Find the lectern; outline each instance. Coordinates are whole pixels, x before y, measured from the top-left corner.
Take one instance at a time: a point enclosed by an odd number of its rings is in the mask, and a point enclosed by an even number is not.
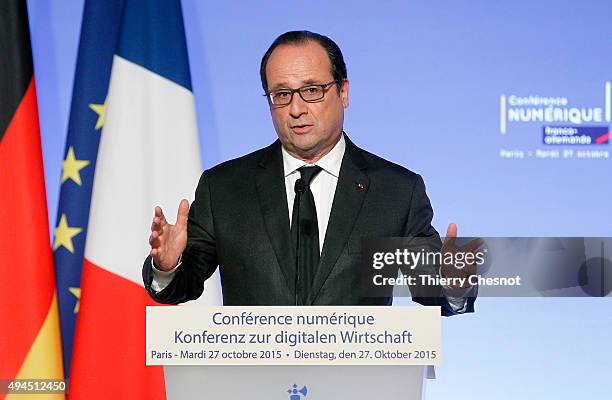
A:
[[[424,397],[425,379],[434,377],[433,367],[426,367],[440,361],[440,308],[429,307],[315,306],[298,307],[288,306],[252,306],[248,307],[219,306],[215,307],[147,307],[147,365],[164,365],[167,399],[172,400],[383,400],[420,400]],[[244,358],[238,354],[252,355]]]
[[[435,378],[434,366],[341,366],[164,366],[167,400],[186,400],[190,399],[207,400],[344,400],[424,400],[425,380]]]

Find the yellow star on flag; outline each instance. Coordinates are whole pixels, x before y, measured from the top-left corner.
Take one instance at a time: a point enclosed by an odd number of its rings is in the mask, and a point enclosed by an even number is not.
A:
[[[74,249],[72,241],[72,238],[81,232],[82,228],[68,226],[66,215],[62,214],[60,221],[58,225],[55,230],[55,238],[53,246],[53,250],[55,250],[62,246],[72,253],[74,253]]]
[[[90,161],[84,160],[78,160],[75,155],[73,146],[70,146],[66,158],[63,162],[63,166],[61,182],[63,184],[66,180],[71,179],[80,186],[82,185],[80,174],[80,170],[90,164]]]
[[[80,301],[81,289],[77,287],[69,287],[69,289],[68,289],[72,295],[73,294],[76,298],[76,303],[74,308],[74,312],[75,314],[78,313],[80,304]]]
[[[91,109],[98,114],[98,118],[95,127],[96,130],[99,130],[104,124],[106,110],[108,97],[107,97],[104,102],[103,104],[94,104],[96,103],[89,104],[90,109]]]

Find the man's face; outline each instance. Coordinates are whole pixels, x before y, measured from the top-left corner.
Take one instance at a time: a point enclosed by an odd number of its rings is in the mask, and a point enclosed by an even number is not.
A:
[[[322,100],[312,103],[304,102],[298,92],[294,94],[291,104],[281,107],[271,106],[271,113],[274,126],[280,140],[286,150],[292,155],[305,161],[315,162],[330,151],[341,137],[344,113],[344,108],[348,107],[348,80],[341,84],[340,92],[338,95],[337,83],[327,87],[325,95]],[[281,89],[294,89],[313,84],[324,84],[333,80],[329,58],[324,48],[316,42],[311,41],[298,45],[282,45],[276,48],[269,57],[266,69],[266,74],[269,92]]]

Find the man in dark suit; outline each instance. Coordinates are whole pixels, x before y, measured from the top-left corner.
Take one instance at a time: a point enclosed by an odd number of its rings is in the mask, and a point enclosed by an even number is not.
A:
[[[421,176],[356,147],[343,132],[344,109],[349,105],[349,83],[341,51],[331,39],[309,31],[286,32],[274,41],[262,59],[261,70],[262,84],[269,103],[273,122],[279,139],[270,146],[237,159],[225,162],[203,173],[197,186],[195,199],[190,208],[186,200],[181,201],[175,226],[168,223],[160,207],[156,207],[150,235],[151,253],[142,267],[145,286],[155,301],[176,304],[201,296],[204,282],[219,266],[225,305],[390,305],[393,297],[372,297],[360,290],[360,245],[363,237],[428,237],[439,244],[440,238],[431,224],[433,214]],[[473,298],[467,296],[469,288],[430,286],[425,294],[412,293],[415,300],[425,305],[440,305],[444,315],[473,311]],[[470,271],[443,267],[442,276],[456,276]],[[456,227],[451,223],[447,236],[456,237]],[[438,276],[439,270],[431,268],[424,273]]]

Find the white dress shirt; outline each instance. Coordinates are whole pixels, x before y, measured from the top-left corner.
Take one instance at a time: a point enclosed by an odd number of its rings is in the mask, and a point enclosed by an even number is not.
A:
[[[310,187],[313,194],[317,215],[319,238],[319,253],[321,253],[324,241],[338,179],[343,156],[345,151],[346,143],[342,134],[341,138],[331,151],[324,156],[314,164],[308,164],[301,160],[294,157],[286,151],[283,146],[282,153],[287,200],[290,224],[291,225],[293,205],[295,197],[295,183],[301,176],[298,168],[309,165],[317,165],[323,169],[311,180]]]

